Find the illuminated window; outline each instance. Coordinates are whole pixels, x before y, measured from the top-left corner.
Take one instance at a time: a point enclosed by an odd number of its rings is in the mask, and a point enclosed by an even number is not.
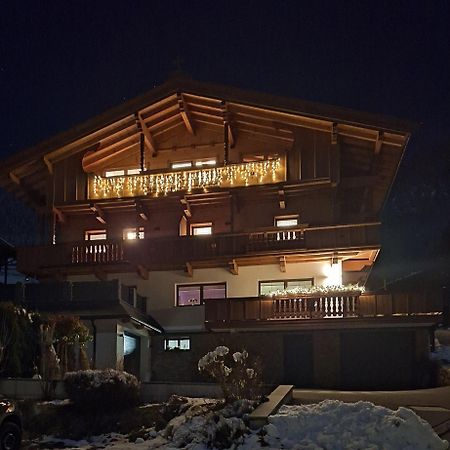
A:
[[[197,167],[214,166],[216,165],[216,160],[214,159],[210,159],[208,160],[200,160],[195,162],[195,166]]]
[[[186,351],[190,350],[190,338],[170,338],[164,340],[164,350],[168,351],[173,350],[181,350]]]
[[[191,168],[192,166],[192,162],[190,161],[184,161],[179,162],[174,162],[171,164],[171,168],[175,170],[182,169]]]
[[[216,283],[214,284],[181,285],[177,285],[177,306],[194,306],[203,304],[205,300],[214,299],[221,299],[226,298],[226,283]]]
[[[274,291],[279,290],[289,289],[298,287],[303,288],[308,288],[314,285],[314,278],[308,278],[306,279],[280,280],[266,281],[259,281],[259,295],[263,296],[268,294]]]
[[[125,170],[110,170],[105,172],[105,177],[110,177],[121,176],[125,175]]]
[[[197,236],[210,235],[212,234],[212,223],[200,223],[196,224],[191,224],[190,229],[191,233],[189,233],[193,236]]]
[[[139,227],[139,231],[137,236],[136,233],[136,228],[127,228],[123,230],[123,239],[125,240],[144,239],[144,235],[145,235],[144,231],[144,227]]]
[[[127,172],[127,175],[137,175],[141,173],[141,169],[139,168],[135,168],[133,169],[129,169],[125,172]]]
[[[91,230],[85,231],[85,240],[90,241],[102,240],[106,240],[107,238],[106,230],[102,229],[104,230]]]
[[[279,216],[275,217],[274,222],[275,227],[280,228],[285,228],[298,226],[298,215],[293,215],[291,216]]]

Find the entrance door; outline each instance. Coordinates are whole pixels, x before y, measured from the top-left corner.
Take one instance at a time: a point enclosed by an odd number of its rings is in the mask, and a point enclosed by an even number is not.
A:
[[[124,369],[125,371],[134,375],[139,378],[140,370],[140,337],[128,332],[124,332]]]
[[[313,387],[313,344],[311,335],[295,334],[291,334],[283,336],[283,344],[284,352],[283,356],[284,362],[284,371],[283,384],[292,384],[298,387]]]

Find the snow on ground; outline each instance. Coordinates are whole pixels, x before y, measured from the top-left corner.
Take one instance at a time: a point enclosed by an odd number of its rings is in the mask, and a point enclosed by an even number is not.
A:
[[[434,432],[429,424],[425,422],[412,411],[406,408],[399,408],[396,412],[369,402],[345,403],[334,400],[327,400],[315,405],[283,406],[277,414],[270,417],[269,424],[261,430],[251,431],[244,424],[242,414],[248,405],[229,406],[217,411],[210,407],[215,404],[215,400],[190,399],[183,413],[171,420],[165,429],[157,433],[153,430],[149,430],[147,441],[139,437],[135,442],[128,442],[127,436],[112,434],[99,436],[81,441],[60,440],[47,437],[40,443],[48,443],[51,449],[56,441],[61,442],[67,449],[90,450],[101,448],[115,450],[146,450],[183,448],[189,450],[203,450],[215,448],[211,443],[220,441],[220,448],[232,448],[244,450],[262,449],[325,450],[441,450],[450,448],[447,441],[442,441]]]
[[[449,365],[450,367],[450,346],[446,345],[442,345],[436,337],[435,342],[435,351],[431,353],[431,357],[436,360],[440,361],[445,365]]]

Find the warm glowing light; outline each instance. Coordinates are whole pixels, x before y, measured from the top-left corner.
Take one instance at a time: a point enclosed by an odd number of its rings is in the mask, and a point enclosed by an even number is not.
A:
[[[337,263],[333,263],[329,265],[327,263],[324,267],[324,271],[325,279],[323,284],[326,286],[332,286],[341,285],[342,281],[342,264],[339,260]]]
[[[190,162],[182,162],[172,163],[172,166],[171,164],[172,169],[178,169],[187,168],[191,168],[192,166],[192,162],[188,161]]]
[[[222,167],[211,167],[194,170],[156,174],[109,177],[96,176],[91,180],[89,198],[100,198],[123,197],[143,195],[166,195],[170,193],[182,191],[190,192],[196,189],[206,190],[211,187],[223,187],[244,186],[283,181],[285,176],[284,169],[280,158],[270,160],[230,165]],[[186,163],[173,163],[177,164],[188,164]],[[185,166],[176,166],[180,168]]]
[[[196,167],[211,166],[215,166],[216,164],[216,160],[214,159],[211,160],[197,161],[196,160],[195,165]]]
[[[298,287],[290,288],[282,290],[275,290],[270,292],[265,296],[272,297],[293,297],[305,295],[309,295],[326,296],[344,294],[351,293],[363,293],[366,289],[362,286],[350,284],[346,285],[337,284],[335,285],[328,285],[318,286],[316,285],[308,287]]]
[[[110,171],[106,171],[105,173],[105,177],[110,177],[121,176],[125,174],[125,171],[123,170],[112,170]]]

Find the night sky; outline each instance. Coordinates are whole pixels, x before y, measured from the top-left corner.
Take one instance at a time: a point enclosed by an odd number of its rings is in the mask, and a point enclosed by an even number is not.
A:
[[[171,71],[178,67],[195,79],[396,116],[418,122],[422,125],[413,136],[391,200],[390,219],[399,210],[407,210],[417,194],[414,189],[422,190],[421,172],[425,170],[431,200],[443,201],[444,210],[448,195],[450,140],[450,4],[449,0],[403,1],[222,1],[130,1],[7,1],[2,2],[0,20],[1,156],[6,156],[64,130],[165,81]]]

